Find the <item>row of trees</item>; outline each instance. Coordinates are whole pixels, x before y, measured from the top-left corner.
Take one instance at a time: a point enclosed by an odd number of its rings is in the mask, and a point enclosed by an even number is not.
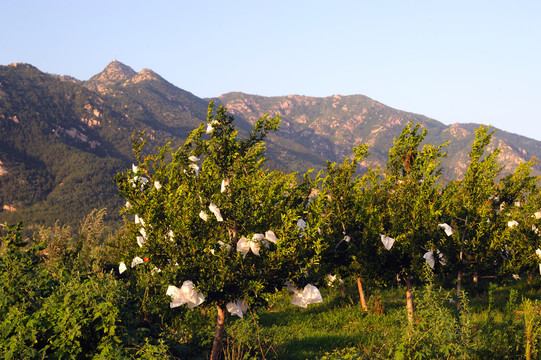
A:
[[[443,277],[456,277],[457,295],[461,292],[463,275],[472,274],[476,282],[480,275],[531,274],[540,260],[535,251],[539,245],[538,229],[541,225],[541,200],[536,178],[531,175],[532,161],[519,165],[511,175],[500,178],[501,167],[497,162],[498,150],[486,153],[492,134],[487,126],[478,128],[470,155],[470,162],[464,178],[448,183],[442,182],[440,164],[446,144],[437,146],[422,143],[428,133],[418,125],[407,125],[390,150],[386,169],[360,169],[359,165],[368,154],[368,146],[360,145],[340,163],[327,163],[326,171],[318,174],[287,174],[263,169],[265,135],[278,129],[279,118],[261,118],[247,139],[238,140],[232,119],[221,106],[215,111],[211,103],[207,121],[192,132],[183,146],[173,152],[167,144],[157,154],[143,155],[144,140],[139,136],[134,137],[134,148],[138,164],[115,178],[121,194],[127,201],[125,209],[128,231],[123,240],[122,275],[145,288],[142,307],[152,303],[152,292],[157,298],[170,296],[171,308],[187,303],[190,308],[197,306],[216,308],[217,319],[211,359],[219,358],[227,310],[237,315],[266,304],[269,295],[285,286],[293,291],[293,302],[302,306],[321,300],[316,288],[330,279],[356,276],[361,301],[366,309],[362,284],[365,279],[373,279],[373,283],[388,284],[396,281],[397,275],[406,285],[408,320],[413,321],[412,279],[420,279],[428,267]]]
[[[371,170],[354,178],[355,165],[360,159],[345,159],[342,164],[328,164],[322,192],[331,194],[326,208],[333,210],[327,224],[334,229],[334,238],[338,239],[340,231],[352,233],[362,231],[340,254],[331,249],[338,261],[325,271],[337,271],[345,275],[357,275],[361,300],[364,301],[361,284],[361,278],[379,278],[388,283],[396,274],[406,283],[409,320],[413,320],[413,305],[411,297],[411,278],[420,278],[427,266],[442,277],[456,276],[457,298],[461,293],[463,275],[473,275],[473,281],[476,285],[481,274],[488,276],[532,276],[540,260],[536,251],[540,242],[537,228],[540,224],[538,179],[531,175],[533,160],[519,165],[512,174],[500,179],[501,166],[497,162],[499,150],[488,153],[487,148],[492,136],[490,128],[481,126],[478,130],[469,156],[470,162],[463,179],[445,183],[441,181],[439,164],[445,145],[421,144],[427,132],[409,124],[394,142],[386,169]],[[395,241],[389,249],[379,242],[378,233]],[[340,209],[349,209],[349,213]]]

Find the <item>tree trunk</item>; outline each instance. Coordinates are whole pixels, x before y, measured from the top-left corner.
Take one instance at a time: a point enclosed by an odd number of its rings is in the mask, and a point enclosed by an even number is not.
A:
[[[460,301],[461,296],[462,280],[463,273],[462,271],[462,267],[463,253],[464,252],[460,251],[459,258],[459,268],[457,276],[457,310],[461,311],[460,310],[461,308]]]
[[[217,315],[217,321],[214,340],[213,341],[212,350],[210,360],[216,360],[220,359],[222,351],[222,339],[225,326],[225,307],[222,305],[217,305],[218,314]]]
[[[406,289],[406,304],[408,316],[408,321],[411,326],[413,323],[413,310],[414,312],[411,284],[411,279],[409,275],[405,275]]]
[[[460,310],[461,307],[460,302],[461,293],[462,281],[462,270],[458,270],[457,279],[457,310]]]
[[[364,311],[368,311],[368,308],[366,303],[365,296],[362,285],[361,278],[359,277],[357,277],[357,283],[360,299],[361,305]]]

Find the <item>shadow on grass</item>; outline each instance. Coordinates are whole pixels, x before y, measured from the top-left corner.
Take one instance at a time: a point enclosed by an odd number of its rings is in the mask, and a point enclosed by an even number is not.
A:
[[[349,310],[355,312],[363,313],[363,311],[359,304],[355,304],[350,297],[332,296],[333,297],[326,296],[323,303],[319,304],[309,305],[306,309],[301,307],[295,306],[288,303],[282,303],[272,307],[268,310],[260,314],[260,323],[264,326],[285,326],[297,323],[301,323],[307,319],[315,318],[320,315],[330,313],[333,311],[342,311]]]
[[[317,359],[323,356],[327,352],[331,352],[336,349],[341,349],[350,346],[358,345],[358,338],[355,336],[341,336],[329,334],[328,335],[308,336],[298,339],[293,339],[278,346],[276,349],[279,359],[301,360],[312,359]]]

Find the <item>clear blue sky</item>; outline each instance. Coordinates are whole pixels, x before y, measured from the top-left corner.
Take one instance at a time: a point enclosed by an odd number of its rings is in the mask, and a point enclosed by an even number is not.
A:
[[[90,1],[58,0],[3,0],[0,4],[2,31],[0,38],[0,66],[15,62],[29,63],[48,73],[65,74],[84,80],[99,72],[115,58],[138,71],[150,68],[175,85],[202,97],[211,97],[233,91],[270,96],[294,94],[323,97],[335,94],[362,94],[395,108],[425,115],[447,124],[471,122],[487,124],[541,141],[541,1],[459,0],[450,1],[364,0],[355,1],[281,0],[253,1],[184,1],[94,0]]]

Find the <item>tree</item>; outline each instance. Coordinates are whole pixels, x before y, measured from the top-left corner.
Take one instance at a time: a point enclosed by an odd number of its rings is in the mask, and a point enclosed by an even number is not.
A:
[[[141,156],[144,140],[134,137],[134,148],[139,164],[132,169],[117,175],[115,179],[122,195],[127,201],[126,212],[135,216],[135,222],[128,225],[132,244],[123,260],[133,264],[134,270],[144,272],[143,276],[160,278],[161,293],[172,295],[171,308],[187,302],[190,308],[199,305],[216,308],[218,314],[211,358],[217,359],[221,351],[221,340],[225,324],[226,309],[240,316],[246,311],[246,306],[255,307],[266,304],[267,295],[283,287],[286,280],[293,284],[296,302],[304,306],[316,299],[319,292],[308,284],[309,275],[315,271],[324,243],[318,231],[321,211],[312,204],[305,206],[312,187],[307,175],[302,181],[297,181],[294,175],[263,170],[264,152],[263,140],[268,132],[278,130],[279,118],[264,117],[256,122],[253,130],[247,139],[239,140],[231,117],[221,105],[215,112],[210,102],[206,127],[202,124],[190,134],[184,145],[172,153],[167,145],[155,155]],[[305,291],[297,290],[296,286],[304,287]],[[148,263],[137,267],[136,263]]]
[[[500,203],[498,220],[498,226],[492,239],[491,245],[498,256],[496,260],[501,264],[500,270],[504,274],[510,274],[517,275],[524,272],[528,273],[528,279],[531,278],[532,270],[536,270],[541,258],[541,251],[536,251],[541,245],[539,230],[541,215],[541,196],[538,186],[539,178],[531,175],[531,169],[536,163],[533,159],[517,166],[513,173],[503,178],[498,185],[497,197]]]
[[[394,268],[389,266],[388,271],[396,271],[404,280],[407,286],[406,295],[409,322],[413,322],[413,300],[411,290],[411,280],[413,275],[419,276],[425,263],[424,254],[429,251],[436,252],[433,234],[437,231],[439,219],[441,212],[441,203],[439,199],[439,180],[441,173],[439,166],[441,158],[446,155],[441,151],[446,144],[435,146],[425,143],[421,149],[421,144],[427,134],[426,128],[420,132],[420,123],[413,128],[411,122],[403,130],[400,136],[393,141],[394,145],[389,151],[389,159],[385,173],[385,178],[379,190],[381,194],[380,199],[379,210],[382,215],[381,231],[382,239],[395,239],[389,250],[389,256],[393,257]]]
[[[498,223],[497,219],[500,200],[498,199],[496,179],[501,169],[496,160],[500,149],[496,149],[489,154],[485,154],[487,147],[490,143],[493,133],[489,132],[490,127],[480,126],[476,131],[475,138],[469,155],[470,163],[463,179],[449,184],[444,192],[444,199],[446,212],[443,218],[454,229],[454,233],[443,249],[445,256],[457,272],[457,296],[460,297],[464,271],[469,270],[474,272],[474,283],[478,278],[479,271],[486,269],[485,265],[490,263],[489,259],[494,259],[493,248],[491,242]]]
[[[380,175],[379,171],[371,169],[359,175],[357,166],[368,154],[368,146],[360,144],[353,149],[353,158],[345,157],[341,164],[326,162],[326,175],[322,183],[321,198],[325,203],[325,217],[326,221],[325,234],[328,244],[325,252],[322,256],[322,272],[328,275],[330,280],[335,280],[336,276],[343,279],[352,275],[356,277],[361,305],[365,311],[368,309],[363,288],[363,279],[370,278],[380,278],[384,270],[386,257],[380,254],[384,251],[379,240],[379,213],[376,208],[377,196],[376,190],[380,180]]]

